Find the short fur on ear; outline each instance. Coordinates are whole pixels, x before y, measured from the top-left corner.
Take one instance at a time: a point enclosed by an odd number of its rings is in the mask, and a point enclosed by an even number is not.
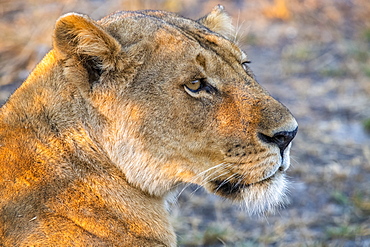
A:
[[[93,20],[87,16],[81,14],[71,13],[62,16],[58,20],[55,27],[53,45],[58,54],[67,57],[72,55],[85,56],[92,58],[98,58],[101,62],[102,69],[108,68],[115,65],[118,53],[120,52],[121,48],[120,44],[109,34],[105,31]]]
[[[225,11],[224,7],[221,5],[216,5],[210,13],[203,17],[198,20],[198,22],[213,31],[218,33],[222,35],[232,41],[235,37],[235,28],[232,23],[232,21],[230,17]]]

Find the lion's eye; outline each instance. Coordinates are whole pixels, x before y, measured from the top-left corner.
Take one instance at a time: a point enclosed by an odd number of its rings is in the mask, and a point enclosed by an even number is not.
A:
[[[194,80],[184,85],[185,91],[187,91],[190,95],[199,97],[197,96],[204,95],[200,93],[203,92],[204,92],[208,94],[213,94],[217,92],[217,89],[207,82],[207,79],[203,78],[204,79],[200,79]]]
[[[248,64],[252,63],[249,61],[244,61],[246,62],[242,62],[242,66],[244,70],[248,72],[249,70]]]
[[[254,74],[253,73],[249,67],[248,64],[252,63],[249,61],[244,61],[246,62],[242,62],[242,64],[241,64],[244,70],[247,74],[253,78],[254,78]]]
[[[202,84],[201,80],[196,80],[192,81],[186,84],[185,85],[186,88],[193,92],[198,92],[201,88]]]

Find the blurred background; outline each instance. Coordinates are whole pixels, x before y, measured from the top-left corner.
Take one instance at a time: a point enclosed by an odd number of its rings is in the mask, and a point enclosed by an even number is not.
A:
[[[252,61],[251,66],[260,84],[269,90],[271,94],[285,104],[296,117],[300,125],[298,134],[293,143],[292,154],[292,166],[288,172],[292,185],[290,189],[290,204],[276,214],[262,217],[248,216],[241,205],[234,205],[230,202],[209,194],[196,187],[191,187],[183,191],[178,199],[171,207],[172,220],[181,246],[370,246],[370,0],[187,0],[181,1],[161,0],[0,0],[0,106],[23,81],[51,47],[53,27],[58,17],[67,12],[80,12],[97,19],[119,10],[158,9],[172,11],[191,18],[200,18],[218,4],[222,4],[233,18],[241,45]]]

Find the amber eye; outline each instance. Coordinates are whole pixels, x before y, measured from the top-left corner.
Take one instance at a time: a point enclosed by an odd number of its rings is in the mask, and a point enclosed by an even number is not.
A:
[[[193,81],[192,81],[186,84],[185,85],[186,88],[193,92],[196,92],[200,90],[202,85],[202,84],[201,80],[195,80]]]
[[[203,95],[205,95],[200,92],[204,92],[208,94],[214,94],[218,92],[217,89],[210,84],[208,82],[206,78],[202,78],[204,79],[200,79],[194,80],[185,84],[184,85],[185,91],[189,94],[194,97],[199,97],[197,96]]]

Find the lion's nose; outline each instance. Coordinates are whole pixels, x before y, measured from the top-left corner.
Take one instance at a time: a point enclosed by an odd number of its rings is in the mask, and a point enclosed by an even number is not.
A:
[[[263,142],[277,145],[279,147],[281,154],[283,153],[286,148],[291,142],[294,138],[297,133],[298,129],[298,126],[295,130],[291,131],[281,131],[276,133],[271,137],[262,133],[258,133],[258,136]]]

